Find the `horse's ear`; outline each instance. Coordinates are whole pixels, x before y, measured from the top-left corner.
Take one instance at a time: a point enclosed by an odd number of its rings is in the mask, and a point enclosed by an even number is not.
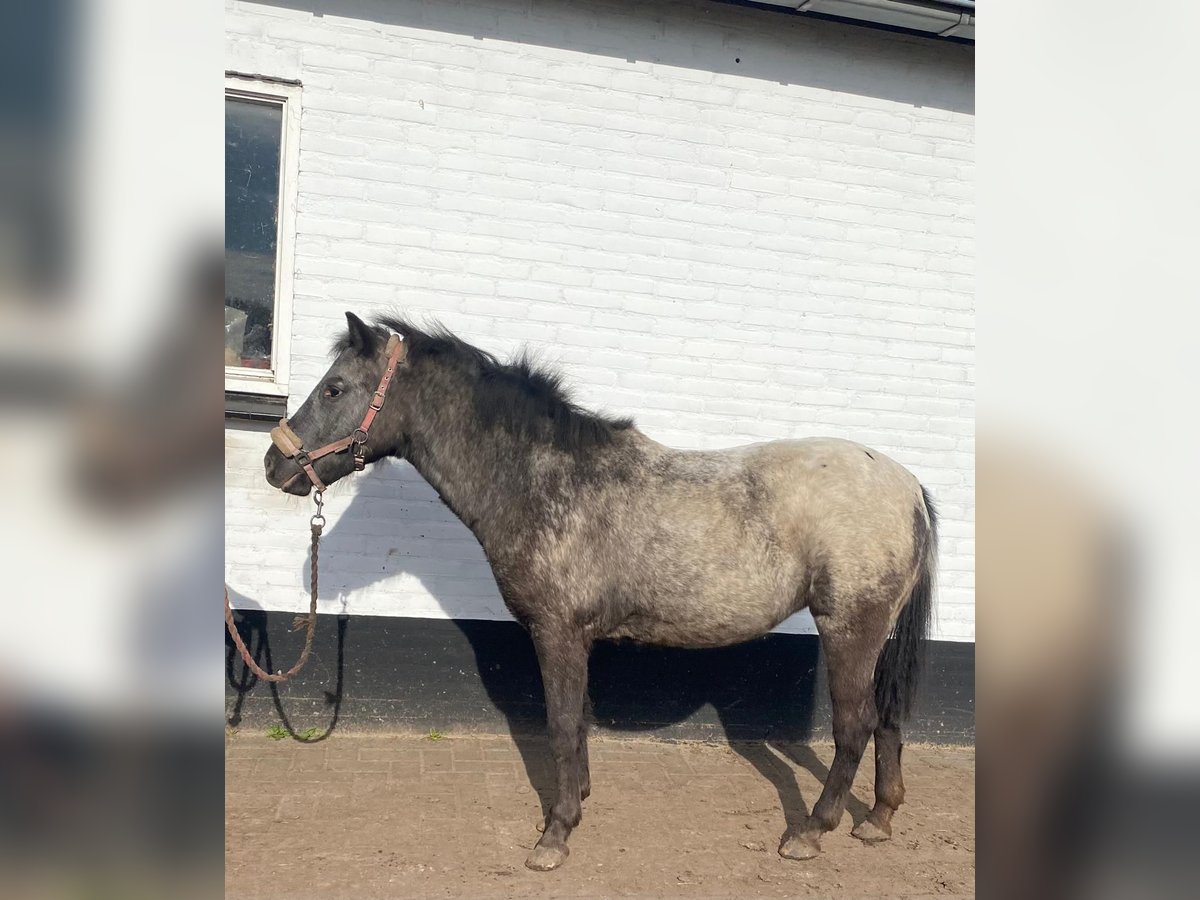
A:
[[[347,311],[346,315],[349,332],[349,344],[351,349],[362,355],[369,355],[375,351],[378,340],[378,336],[375,331],[352,312]]]

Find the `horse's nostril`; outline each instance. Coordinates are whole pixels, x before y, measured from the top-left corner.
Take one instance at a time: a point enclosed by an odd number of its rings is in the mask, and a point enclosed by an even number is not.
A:
[[[281,458],[275,448],[271,447],[264,456],[264,468],[266,480],[274,487],[280,487],[279,463]]]

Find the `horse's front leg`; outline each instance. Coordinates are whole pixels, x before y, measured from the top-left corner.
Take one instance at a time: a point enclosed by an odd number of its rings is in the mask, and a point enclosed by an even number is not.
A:
[[[567,627],[536,626],[531,629],[544,683],[550,745],[557,772],[557,797],[547,818],[542,836],[526,861],[527,868],[550,871],[560,865],[568,856],[567,837],[581,819],[581,733],[590,643],[579,630]]]
[[[589,797],[591,789],[588,744],[589,721],[591,717],[590,703],[587,697],[585,672],[585,694],[579,729],[579,739],[578,758],[580,793],[581,800],[585,800]]]

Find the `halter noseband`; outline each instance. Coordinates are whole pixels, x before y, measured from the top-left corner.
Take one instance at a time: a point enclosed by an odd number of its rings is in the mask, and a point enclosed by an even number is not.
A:
[[[355,472],[365,468],[365,445],[370,428],[383,405],[388,387],[400,361],[405,356],[406,348],[401,336],[392,334],[387,345],[387,366],[365,414],[360,424],[351,435],[325,445],[313,451],[305,451],[302,440],[291,428],[286,418],[280,419],[278,426],[271,431],[272,442],[285,457],[293,459],[300,466],[318,492],[326,488],[313,467],[314,461],[326,455],[343,452],[352,447]]]

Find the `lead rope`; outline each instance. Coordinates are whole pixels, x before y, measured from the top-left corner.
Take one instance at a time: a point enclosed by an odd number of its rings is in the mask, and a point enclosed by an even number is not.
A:
[[[311,540],[310,606],[308,616],[295,616],[292,627],[293,632],[306,626],[305,644],[297,661],[287,672],[268,673],[254,661],[234,622],[226,584],[224,599],[224,610],[227,629],[244,663],[258,678],[275,683],[284,682],[301,670],[309,658],[314,638],[317,618],[318,582],[318,552],[320,538],[326,521],[323,512],[323,491],[318,490],[315,494],[317,511],[310,520]]]

